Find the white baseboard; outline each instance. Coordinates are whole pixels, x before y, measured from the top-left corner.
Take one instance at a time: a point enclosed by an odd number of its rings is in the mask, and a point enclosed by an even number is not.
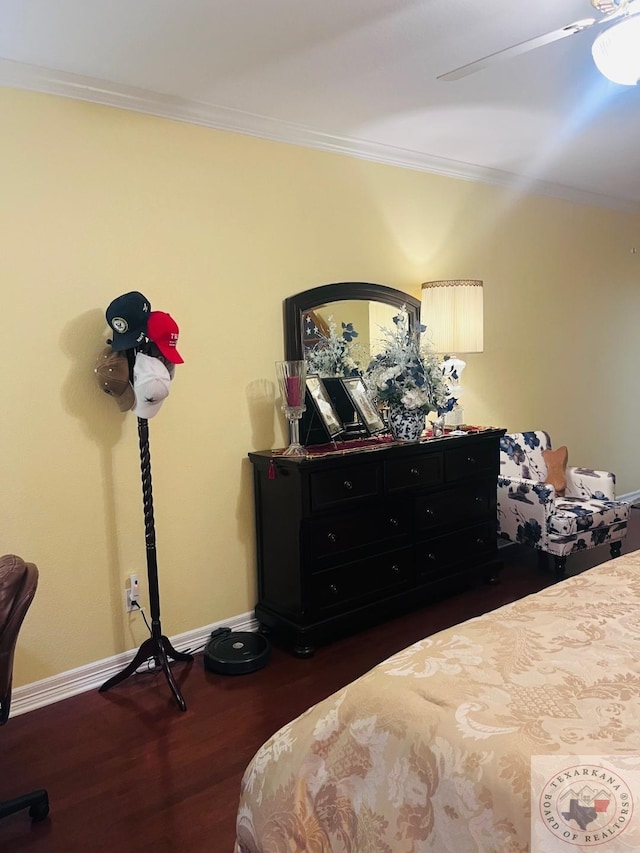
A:
[[[16,716],[99,687],[128,664],[137,650],[136,649],[93,663],[14,689],[12,693],[11,715]],[[212,631],[220,627],[228,627],[233,630],[256,631],[259,625],[252,611],[235,617],[178,635],[169,639],[177,651],[185,651],[203,646],[208,640]],[[633,503],[640,500],[640,490],[617,496],[617,499]],[[499,547],[506,547],[512,543],[499,540]]]
[[[111,677],[119,672],[131,661],[138,649],[134,649],[30,684],[15,688],[12,692],[11,715],[16,716],[99,687]],[[254,631],[258,630],[258,623],[252,611],[226,620],[186,632],[168,639],[177,651],[187,651],[201,647],[207,643],[213,630],[222,627],[228,627],[232,630]]]

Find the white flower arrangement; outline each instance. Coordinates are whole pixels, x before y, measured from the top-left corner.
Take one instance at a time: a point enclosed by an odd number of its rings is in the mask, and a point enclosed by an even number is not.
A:
[[[373,358],[368,367],[365,376],[371,395],[377,402],[392,405],[400,405],[409,411],[418,411],[424,414],[434,411],[440,416],[452,410],[456,402],[444,377],[436,355],[430,348],[422,334],[427,328],[419,323],[415,330],[410,330],[405,306],[393,319],[394,328],[381,327],[385,344],[383,350]]]
[[[321,377],[352,377],[361,375],[361,370],[357,361],[354,357],[353,340],[359,336],[352,323],[341,323],[342,330],[339,336],[333,316],[329,316],[327,323],[329,330],[327,335],[320,333],[320,338],[317,344],[306,354],[307,368],[307,374],[315,374]]]

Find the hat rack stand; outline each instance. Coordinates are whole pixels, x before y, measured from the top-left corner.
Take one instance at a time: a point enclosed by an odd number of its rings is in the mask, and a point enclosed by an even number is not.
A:
[[[147,660],[153,659],[157,668],[161,668],[180,710],[186,711],[186,703],[174,678],[169,663],[170,658],[176,661],[193,661],[193,655],[176,651],[167,637],[162,634],[160,618],[160,606],[152,486],[149,441],[148,419],[137,418],[141,468],[148,582],[151,622],[151,636],[143,642],[132,661],[119,673],[109,679],[99,688],[99,692],[103,692],[120,683],[135,672]]]

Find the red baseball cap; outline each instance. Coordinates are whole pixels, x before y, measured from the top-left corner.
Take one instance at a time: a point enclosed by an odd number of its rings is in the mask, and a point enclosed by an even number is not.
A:
[[[175,364],[183,363],[183,359],[177,351],[177,345],[179,334],[179,328],[177,324],[169,314],[161,311],[152,311],[149,315],[147,325],[147,337],[155,343],[163,356],[169,361]]]

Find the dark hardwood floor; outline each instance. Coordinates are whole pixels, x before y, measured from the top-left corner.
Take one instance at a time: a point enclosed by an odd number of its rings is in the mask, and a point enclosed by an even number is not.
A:
[[[430,634],[551,585],[554,575],[539,570],[535,553],[513,545],[501,551],[505,564],[499,585],[473,588],[322,648],[310,659],[297,659],[276,647],[267,666],[254,674],[222,677],[205,671],[200,653],[191,664],[175,664],[174,671],[189,709],[180,713],[161,672],[135,675],[102,695],[95,690],[13,718],[0,730],[0,799],[45,786],[49,791],[51,810],[47,821],[32,824],[25,811],[0,821],[0,850],[4,853],[27,850],[42,853],[86,853],[96,851],[175,853],[231,853],[235,837],[234,826],[242,772],[259,746],[279,727],[398,650]],[[578,573],[609,558],[606,546],[570,557],[568,574]],[[634,508],[623,554],[640,547],[640,512]]]

